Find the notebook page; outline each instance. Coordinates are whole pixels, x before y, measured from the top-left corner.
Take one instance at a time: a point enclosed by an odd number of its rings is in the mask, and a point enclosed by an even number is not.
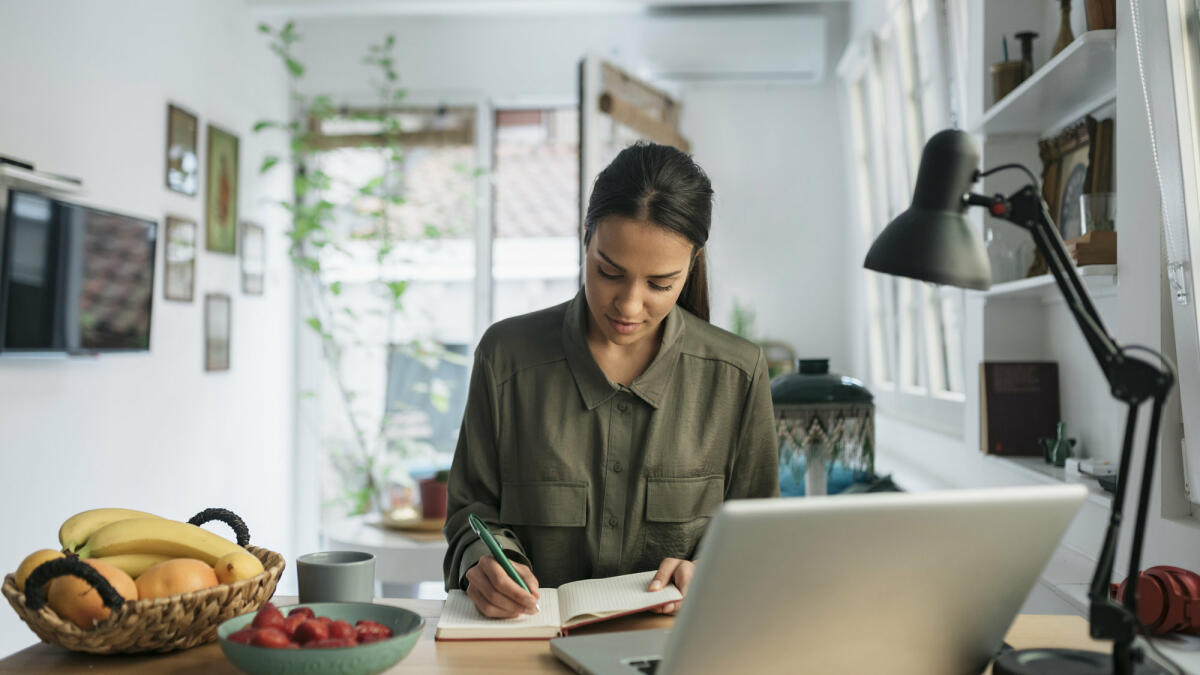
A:
[[[643,572],[600,579],[581,580],[562,585],[558,590],[563,625],[568,627],[587,615],[599,616],[629,612],[659,605],[670,601],[682,599],[682,595],[672,583],[658,591],[650,592],[646,590],[656,571]]]
[[[472,600],[461,590],[450,590],[437,625],[438,634],[452,634],[456,637],[467,637],[487,635],[502,635],[510,631],[516,633],[557,634],[560,624],[560,619],[557,594],[554,589],[544,589],[540,591],[539,603],[542,611],[532,615],[525,614],[511,619],[495,619],[484,616],[476,609]]]

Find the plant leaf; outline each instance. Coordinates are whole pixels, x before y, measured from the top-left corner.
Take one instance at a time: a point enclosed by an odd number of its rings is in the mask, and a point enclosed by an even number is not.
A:
[[[307,271],[314,274],[319,273],[320,269],[320,265],[319,261],[310,257],[302,256],[295,259],[295,262],[298,266]]]
[[[398,301],[407,289],[408,283],[407,281],[389,281],[385,283],[391,292],[394,301]]]
[[[279,158],[275,156],[269,156],[264,159],[262,165],[260,168],[260,173],[265,173],[278,163]]]
[[[373,178],[365,184],[359,189],[359,193],[363,195],[371,195],[375,194],[375,190],[383,184],[384,176],[380,175]]]

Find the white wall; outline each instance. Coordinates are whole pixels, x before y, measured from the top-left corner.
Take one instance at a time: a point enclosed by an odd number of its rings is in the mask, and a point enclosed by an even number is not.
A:
[[[288,198],[291,186],[284,173],[260,179],[256,170],[268,148],[277,150],[281,139],[255,136],[250,130],[255,120],[286,114],[285,79],[240,0],[136,0],[32,2],[1,0],[0,17],[0,152],[32,160],[41,169],[82,178],[88,203],[160,221],[171,212],[203,222],[203,199],[176,194],[164,188],[165,119],[168,100],[199,115],[202,174],[208,122],[236,133],[241,141],[240,217],[264,224],[268,234],[266,294],[247,297],[240,292],[238,259],[200,251],[194,302],[181,304],[162,300],[162,246],[156,271],[150,352],[59,360],[0,359],[0,445],[4,480],[0,509],[6,515],[0,545],[0,566],[6,574],[36,548],[55,548],[60,521],[83,509],[112,506],[138,508],[183,520],[210,505],[230,508],[245,517],[255,542],[294,558],[297,552],[292,523],[292,280],[286,263],[285,222],[271,202]],[[217,290],[233,297],[231,371],[203,372],[203,294]],[[0,612],[0,655],[36,642],[35,637],[8,608]],[[283,585],[295,587],[289,568]]]
[[[734,298],[755,310],[755,336],[789,342],[803,358],[829,358],[831,371],[862,377],[865,373],[851,372],[843,262],[850,235],[837,79],[830,66],[825,82],[819,85],[782,84],[695,84],[684,89],[683,133],[693,141],[695,157],[711,176],[716,193],[713,227],[709,242],[713,319],[718,325],[729,326]],[[848,19],[845,5],[825,8],[829,23],[827,63],[834,64],[845,47]]]
[[[682,131],[691,141],[693,154],[712,179],[717,199],[710,245],[713,321],[728,327],[734,298],[756,310],[755,334],[792,343],[803,356],[830,356],[834,370],[849,366],[842,287],[839,283],[844,247],[845,198],[835,82],[828,78],[822,83],[695,84],[675,87],[683,102]],[[577,62],[588,51],[599,52],[636,71],[640,63],[636,40],[629,38],[647,18],[640,14],[538,15],[304,18],[298,21],[299,55],[308,68],[303,86],[307,92],[333,94],[337,100],[368,100],[367,73],[360,61],[366,47],[392,32],[397,37],[396,58],[401,85],[424,100],[478,97],[495,102],[536,101],[575,102],[577,95]],[[849,9],[844,3],[816,3],[788,11],[821,13],[829,20],[826,63],[831,65],[844,46]],[[780,55],[805,48],[799,40],[781,40],[771,43]]]

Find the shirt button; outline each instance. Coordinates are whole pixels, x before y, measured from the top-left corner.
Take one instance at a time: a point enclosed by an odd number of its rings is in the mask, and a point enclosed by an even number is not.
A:
[[[621,472],[623,468],[620,462],[615,462],[612,468],[613,472],[615,473],[619,473]]]
[[[608,522],[609,526],[613,528],[617,526],[618,522],[615,518],[611,518]]]
[[[617,407],[620,412],[624,412],[628,410],[628,405],[626,402],[622,401],[617,404]]]

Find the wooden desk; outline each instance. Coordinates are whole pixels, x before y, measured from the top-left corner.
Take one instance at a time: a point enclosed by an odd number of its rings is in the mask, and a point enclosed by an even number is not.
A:
[[[423,637],[408,656],[389,672],[458,673],[478,675],[514,673],[570,673],[551,653],[548,641],[511,641],[499,648],[497,642],[435,642],[433,636],[443,600],[383,599],[376,602],[408,608],[427,619]],[[34,645],[0,660],[0,673],[36,673],[109,675],[120,673],[177,673],[185,675],[223,675],[237,673],[215,643],[167,655],[101,656],[76,653],[45,644]],[[1088,638],[1086,621],[1077,616],[1020,615],[1005,638],[1016,648],[1050,646],[1106,650],[1105,645]],[[613,620],[575,631],[580,634],[651,628],[667,628],[673,624],[673,617],[643,614]],[[295,598],[279,597],[274,600],[281,605],[295,603]]]

